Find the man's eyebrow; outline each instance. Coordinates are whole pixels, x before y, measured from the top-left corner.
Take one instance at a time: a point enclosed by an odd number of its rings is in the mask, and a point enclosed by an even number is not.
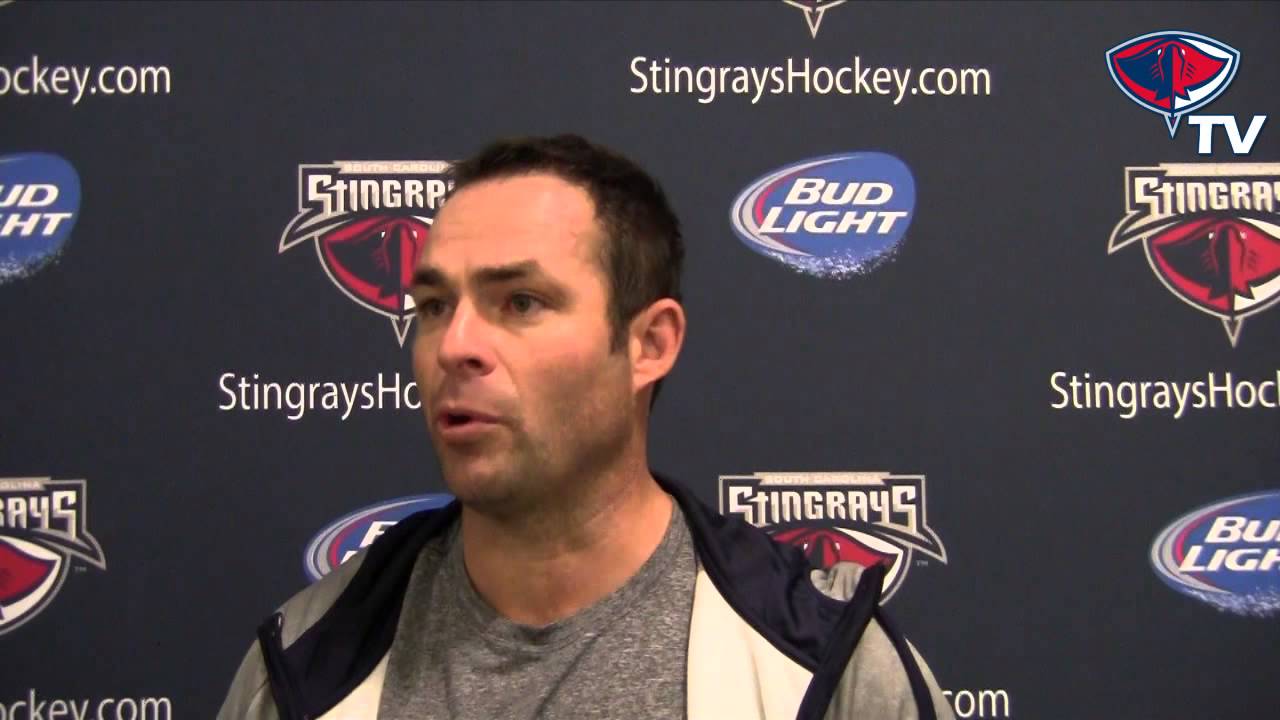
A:
[[[479,268],[472,273],[472,281],[479,285],[493,285],[545,275],[541,266],[536,260],[526,260],[520,262]],[[411,285],[415,287],[432,288],[449,288],[453,286],[442,271],[435,267],[428,266],[419,268],[413,274]]]
[[[449,284],[443,273],[435,267],[422,267],[415,270],[412,279],[411,286],[416,287],[447,287]]]
[[[544,274],[540,265],[536,260],[525,260],[525,261],[503,265],[479,268],[473,274],[474,281],[479,285],[498,284],[523,279]]]

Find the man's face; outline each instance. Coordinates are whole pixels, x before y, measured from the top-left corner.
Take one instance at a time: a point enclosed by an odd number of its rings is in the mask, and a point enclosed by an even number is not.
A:
[[[602,234],[590,196],[581,188],[550,174],[533,174],[483,181],[458,191],[438,213],[418,263],[412,292],[418,311],[412,360],[430,432],[449,489],[471,507],[512,510],[555,499],[609,467],[621,454],[634,424],[629,355],[610,351],[610,330],[607,318],[608,284],[597,260]]]

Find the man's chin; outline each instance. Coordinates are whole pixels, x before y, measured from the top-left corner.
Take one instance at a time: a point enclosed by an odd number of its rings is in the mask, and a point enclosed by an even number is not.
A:
[[[463,504],[476,507],[494,504],[504,504],[510,501],[515,492],[513,479],[509,473],[495,467],[481,459],[472,460],[463,459],[447,463],[444,472],[444,481],[450,492]]]

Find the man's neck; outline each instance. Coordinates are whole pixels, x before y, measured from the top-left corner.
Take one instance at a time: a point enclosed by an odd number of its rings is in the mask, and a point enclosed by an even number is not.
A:
[[[673,500],[661,489],[645,468],[643,473],[617,483],[612,490],[576,512],[531,523],[512,522],[463,508],[461,534],[464,563],[476,591],[501,615],[520,624],[542,626],[570,616],[612,593],[633,576],[659,545],[675,512]]]

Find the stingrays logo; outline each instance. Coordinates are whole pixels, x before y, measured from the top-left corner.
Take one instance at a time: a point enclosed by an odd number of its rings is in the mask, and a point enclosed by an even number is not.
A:
[[[356,304],[388,318],[402,347],[414,316],[414,305],[408,293],[414,263],[428,237],[430,226],[450,187],[445,175],[450,163],[439,161],[370,162],[366,161],[340,161],[329,164],[300,164],[298,213],[285,229],[279,244],[279,254],[307,241],[313,241],[321,265],[332,282]]]
[[[887,602],[902,584],[917,552],[946,563],[946,550],[926,520],[925,477],[873,472],[826,472],[804,473],[769,472],[719,478],[719,509],[722,514],[740,516],[745,522],[768,531],[775,540],[801,547],[815,568],[827,569],[838,562],[853,562],[866,567],[880,563],[886,570],[881,602]]]
[[[102,570],[107,568],[101,547],[86,527],[87,497],[85,480],[53,480],[49,478],[0,478],[0,635],[10,632],[35,617],[54,599],[65,581],[72,557]]]
[[[1181,31],[1159,31],[1133,38],[1109,50],[1106,55],[1109,70],[1118,87],[1135,103],[1164,117],[1171,137],[1175,134],[1181,117],[1209,104],[1222,93],[1234,78],[1239,62],[1239,52],[1226,44],[1203,35]]]
[[[805,20],[811,32],[811,36],[816,38],[825,13],[834,7],[843,4],[846,0],[783,0],[784,3],[801,10],[805,13]]]
[[[1280,164],[1246,163],[1220,164],[1189,163],[1126,168],[1126,216],[1114,229],[1107,249],[1110,254],[1141,241],[1152,270],[1171,293],[1194,308],[1220,319],[1233,348],[1237,343],[1245,319],[1277,305],[1280,294]]]

